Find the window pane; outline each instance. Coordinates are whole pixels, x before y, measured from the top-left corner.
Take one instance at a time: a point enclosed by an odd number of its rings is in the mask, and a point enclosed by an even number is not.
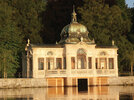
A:
[[[44,70],[44,58],[38,58],[38,70]]]
[[[82,48],[78,50],[77,53],[77,68],[80,69],[86,69],[87,67],[86,57],[86,53],[84,49],[82,49]]]
[[[95,61],[96,69],[98,69],[98,59],[97,57]]]
[[[66,57],[64,57],[64,69],[66,69]]]
[[[80,69],[86,69],[87,68],[86,63],[86,56],[84,55],[78,55],[77,58],[77,68]]]
[[[47,69],[49,70],[52,69],[50,70],[54,69],[54,58],[46,58],[47,64]]]
[[[107,67],[107,62],[106,58],[100,58],[100,63],[99,68],[102,69],[106,69]]]
[[[90,57],[88,57],[88,68],[91,69],[92,67],[92,58]]]
[[[72,69],[75,69],[75,57],[71,57],[71,65]]]
[[[114,69],[114,59],[113,58],[109,58],[109,69]]]
[[[62,59],[60,58],[56,58],[56,68],[58,69],[62,69]]]

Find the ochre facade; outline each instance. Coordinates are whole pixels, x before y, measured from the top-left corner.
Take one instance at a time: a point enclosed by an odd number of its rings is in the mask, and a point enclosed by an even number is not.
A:
[[[30,44],[29,40],[26,47],[27,54],[24,58],[26,59],[26,61],[23,65],[23,77],[38,78],[45,78],[47,81],[47,85],[50,86],[78,86],[81,81],[85,81],[88,85],[107,85],[107,79],[110,77],[118,77],[118,63],[117,56],[118,56],[117,52],[118,48],[114,45],[114,42],[112,42],[111,46],[97,46],[95,43],[94,39],[92,40],[91,41],[88,37],[88,33],[89,35],[87,28],[83,25],[78,23],[76,19],[76,14],[74,10],[73,13],[72,21],[69,25],[65,26],[61,32],[61,39],[59,43],[47,45],[42,45]]]

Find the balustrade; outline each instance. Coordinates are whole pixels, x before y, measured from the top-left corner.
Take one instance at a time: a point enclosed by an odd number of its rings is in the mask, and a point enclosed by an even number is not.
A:
[[[66,75],[66,70],[47,70],[46,72],[46,76],[48,76],[51,75],[49,76],[54,75]]]
[[[76,75],[80,75],[81,74],[91,76],[89,75],[93,76],[97,76],[106,75],[106,76],[111,75],[115,75],[116,71],[113,69],[71,69],[71,72],[68,73],[68,71],[64,69],[65,70],[62,69],[60,70],[47,70],[46,72],[46,76],[66,76],[68,74]]]

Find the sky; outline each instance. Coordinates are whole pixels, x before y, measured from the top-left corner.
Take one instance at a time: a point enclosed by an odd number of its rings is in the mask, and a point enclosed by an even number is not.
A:
[[[128,4],[128,7],[134,7],[134,0],[126,0],[126,4]]]

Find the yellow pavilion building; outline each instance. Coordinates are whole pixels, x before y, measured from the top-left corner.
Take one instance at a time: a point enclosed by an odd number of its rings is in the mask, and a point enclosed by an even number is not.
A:
[[[23,77],[28,78],[45,78],[47,82],[47,86],[70,86],[89,85],[99,85],[97,84],[103,85],[107,85],[107,81],[109,77],[118,77],[118,63],[117,56],[118,56],[117,52],[118,48],[114,45],[114,42],[112,42],[111,46],[98,46],[96,45],[94,40],[90,40],[88,36],[88,34],[90,34],[85,26],[77,22],[77,18],[76,15],[75,10],[73,10],[71,23],[67,25],[62,29],[61,34],[61,39],[59,43],[53,44],[46,44],[42,45],[30,44],[30,41],[28,41],[26,48],[27,53],[25,57],[25,59],[23,59]]]

